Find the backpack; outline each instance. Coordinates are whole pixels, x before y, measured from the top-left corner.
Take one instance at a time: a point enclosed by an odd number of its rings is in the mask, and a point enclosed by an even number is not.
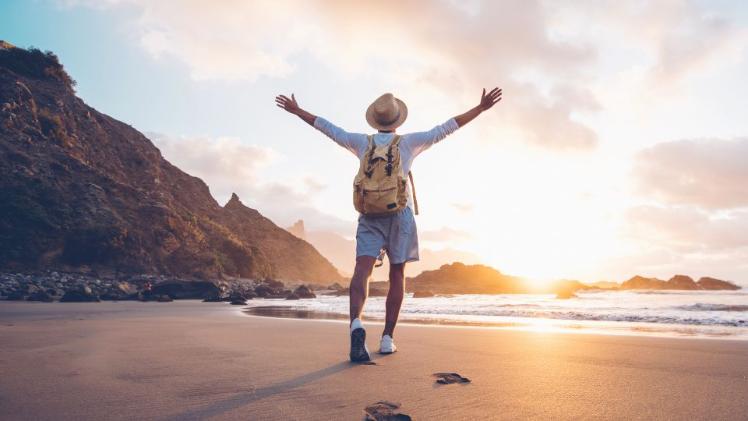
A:
[[[367,150],[361,158],[358,173],[354,179],[353,200],[355,209],[362,214],[369,216],[384,216],[398,212],[407,206],[407,184],[401,164],[399,144],[401,137],[397,134],[387,145],[377,146],[373,139],[373,135],[369,135]],[[416,215],[418,210],[412,175],[409,171],[408,175],[412,186]]]

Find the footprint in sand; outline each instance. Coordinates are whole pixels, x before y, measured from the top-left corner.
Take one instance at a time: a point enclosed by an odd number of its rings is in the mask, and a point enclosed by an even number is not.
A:
[[[410,421],[411,417],[398,411],[401,405],[400,404],[386,401],[379,401],[366,407],[364,411],[366,415],[365,420],[368,421]]]
[[[471,380],[456,373],[441,372],[439,373],[434,373],[433,376],[437,378],[436,382],[440,384],[466,383],[470,383]]]

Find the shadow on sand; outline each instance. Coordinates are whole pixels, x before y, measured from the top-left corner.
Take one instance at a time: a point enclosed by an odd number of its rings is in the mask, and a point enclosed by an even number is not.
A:
[[[213,403],[205,407],[186,411],[182,413],[164,418],[166,420],[179,420],[206,419],[244,406],[256,401],[297,388],[343,371],[361,365],[347,361],[344,361],[325,368],[268,386],[244,393],[240,393],[227,399]]]

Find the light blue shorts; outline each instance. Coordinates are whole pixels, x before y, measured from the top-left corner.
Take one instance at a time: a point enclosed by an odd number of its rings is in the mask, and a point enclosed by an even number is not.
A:
[[[380,254],[381,250],[385,250],[391,264],[397,264],[419,260],[417,231],[413,211],[407,206],[395,214],[379,217],[360,215],[358,219],[358,226],[356,236],[356,255],[376,257]]]

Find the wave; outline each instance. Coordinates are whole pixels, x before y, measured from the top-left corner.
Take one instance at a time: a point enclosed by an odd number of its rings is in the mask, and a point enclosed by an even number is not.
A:
[[[748,305],[737,305],[719,304],[699,303],[695,304],[675,307],[676,309],[690,311],[715,311],[738,312],[748,312]]]
[[[626,314],[616,313],[594,313],[574,311],[533,311],[508,310],[504,311],[495,311],[484,315],[506,317],[541,318],[568,320],[579,320],[619,322],[632,322],[655,323],[672,324],[725,326],[740,327],[748,327],[748,320],[741,319],[737,320],[728,320],[716,318],[702,318],[659,315]]]

